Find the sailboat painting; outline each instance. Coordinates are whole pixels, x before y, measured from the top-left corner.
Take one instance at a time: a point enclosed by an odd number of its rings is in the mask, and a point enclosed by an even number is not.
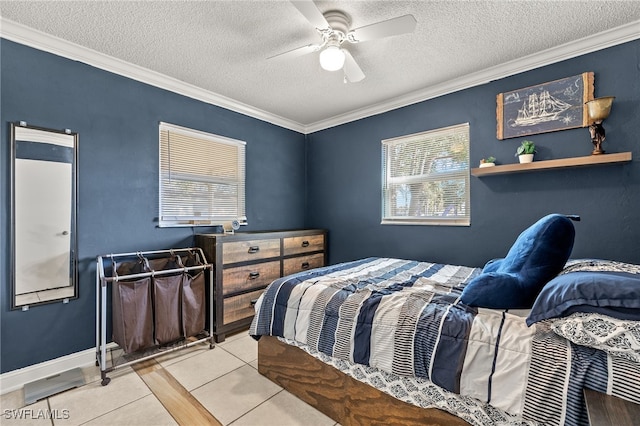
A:
[[[593,99],[594,87],[594,72],[589,72],[542,84],[504,93],[500,93],[497,97],[497,139],[504,139],[587,126],[588,124],[585,102]]]

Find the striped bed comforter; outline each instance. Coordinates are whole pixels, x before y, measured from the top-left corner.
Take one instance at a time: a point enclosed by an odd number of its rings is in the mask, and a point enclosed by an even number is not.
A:
[[[639,383],[637,365],[601,351],[574,344],[552,332],[549,324],[542,322],[527,328],[525,318],[506,311],[468,307],[458,300],[464,285],[482,271],[477,268],[386,258],[369,258],[330,266],[279,278],[267,288],[256,305],[256,313],[250,331],[253,336],[271,335],[293,340],[332,357],[373,367],[393,374],[427,379],[450,392],[474,398],[527,421],[549,424],[588,424],[582,393],[583,387],[636,400],[639,386],[629,388],[628,383]]]

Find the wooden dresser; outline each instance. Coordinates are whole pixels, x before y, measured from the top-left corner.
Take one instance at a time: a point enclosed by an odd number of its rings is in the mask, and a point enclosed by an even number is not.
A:
[[[229,234],[196,234],[195,239],[196,246],[202,248],[208,261],[214,265],[214,319],[213,332],[216,342],[224,342],[226,334],[248,328],[254,315],[254,307],[252,303],[260,296],[266,286],[279,277],[322,266],[327,263],[326,242],[326,231],[317,229],[269,232],[253,232]]]

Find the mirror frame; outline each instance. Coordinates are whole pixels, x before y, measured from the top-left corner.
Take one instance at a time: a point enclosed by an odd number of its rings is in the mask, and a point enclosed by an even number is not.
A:
[[[11,306],[12,310],[20,309],[25,311],[34,306],[58,302],[66,303],[70,300],[79,298],[78,271],[78,240],[77,236],[78,178],[78,145],[79,137],[77,132],[72,132],[68,129],[62,130],[52,129],[29,125],[25,121],[10,123],[11,156],[10,173],[10,201],[11,205],[10,216],[11,220],[10,241],[11,254],[10,258]],[[42,132],[49,132],[56,135],[64,135],[73,137],[73,160],[71,168],[71,211],[69,259],[70,263],[70,287],[74,288],[71,296],[53,296],[48,299],[25,303],[17,303],[17,285],[16,281],[17,277],[16,264],[17,260],[16,243],[17,239],[16,220],[16,159],[17,149],[16,132],[17,128],[29,129]],[[59,288],[66,288],[65,286],[42,291],[55,291]]]

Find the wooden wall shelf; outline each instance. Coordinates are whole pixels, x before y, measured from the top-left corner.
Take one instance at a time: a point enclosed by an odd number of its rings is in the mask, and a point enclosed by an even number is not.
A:
[[[567,168],[598,165],[629,162],[632,160],[632,152],[617,153],[566,158],[540,161],[535,161],[531,163],[498,165],[492,167],[476,168],[471,168],[471,175],[481,177],[493,175],[517,173],[539,171],[543,170]]]

